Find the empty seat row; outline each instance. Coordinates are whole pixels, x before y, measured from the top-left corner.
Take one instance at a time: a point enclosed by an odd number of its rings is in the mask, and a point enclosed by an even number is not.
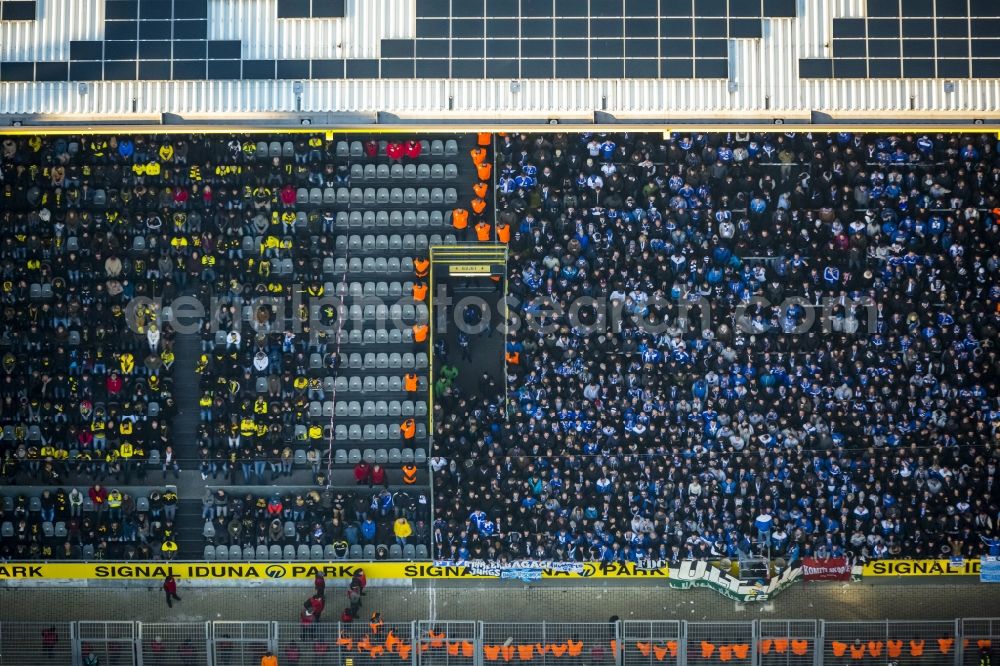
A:
[[[458,177],[458,167],[455,163],[429,165],[425,163],[417,164],[411,163],[405,164],[356,164],[351,165],[350,176],[352,180],[387,180],[391,179],[410,180],[451,180]]]
[[[355,352],[348,355],[348,360],[346,367],[353,369],[363,369],[367,370],[378,369],[415,369],[419,370],[428,368],[428,357],[425,352],[411,353],[367,353],[363,354]]]
[[[350,188],[343,187],[336,190],[335,200],[329,202],[326,194],[319,192],[319,188],[313,188],[309,193],[308,203],[316,205],[330,203],[335,203],[339,205],[362,205],[366,206],[383,205],[449,205],[457,203],[458,199],[457,190],[453,188],[412,188],[362,188],[358,187]]]
[[[350,376],[326,377],[322,379],[322,387],[323,391],[330,394],[367,393],[374,394],[403,393],[405,389],[402,375],[380,375],[376,376],[367,374],[363,376]],[[258,393],[268,393],[268,377],[257,377],[255,386]],[[424,392],[428,390],[428,378],[421,374],[418,378],[418,392]]]
[[[384,465],[389,464],[393,465],[406,463],[421,464],[426,463],[426,451],[422,448],[413,449],[409,448],[389,448],[367,449],[363,450],[357,448],[348,450],[336,449],[334,453],[334,465],[356,465],[362,461]]]
[[[401,439],[400,430],[400,425],[396,423],[384,424],[369,424],[364,425],[354,424],[350,425],[340,424],[335,425],[334,438],[337,442],[358,441],[397,441]],[[424,441],[427,436],[426,425],[422,422],[415,423],[417,441]]]
[[[372,211],[340,211],[336,213],[335,224],[336,228],[341,230],[350,229],[358,229],[397,228],[401,227],[410,228],[446,228],[451,226],[452,210],[442,210]]]
[[[352,275],[360,273],[389,274],[405,274],[412,277],[414,273],[413,258],[409,256],[399,257],[387,257],[383,256],[375,257],[368,256],[363,259],[359,257],[353,257],[349,260],[343,257],[325,259],[322,265],[325,274],[342,274],[349,271]]]
[[[425,303],[395,303],[390,305],[370,303],[366,305],[354,304],[338,308],[338,315],[346,318],[345,329],[351,329],[346,324],[350,323],[352,328],[359,324],[364,324],[366,328],[371,328],[376,330],[401,326],[407,327],[416,322],[426,322],[428,318],[428,309]],[[310,305],[310,315],[314,321],[319,320],[321,313],[321,305]]]
[[[348,282],[339,281],[335,283],[325,283],[325,293],[333,293],[339,297],[361,298],[369,296],[395,298],[410,297],[412,293],[413,281],[402,282],[396,281],[369,281],[365,282],[355,281]]]
[[[359,560],[376,560],[376,545],[372,544],[364,546],[356,544],[347,549],[341,549],[341,555],[337,555],[337,550],[331,543],[325,546],[300,544],[296,547],[290,544],[283,547],[277,544],[270,546],[260,545],[255,548],[251,546],[206,545],[204,551],[204,561],[325,561],[342,559]],[[396,544],[387,545],[388,559],[395,560],[427,560],[428,552],[425,544],[407,544],[403,546]]]
[[[394,417],[424,417],[427,413],[427,403],[422,400],[368,400],[364,401],[352,400],[339,400],[335,403],[331,399],[323,402],[313,400],[309,405],[309,416],[314,418],[335,416],[339,418],[346,417],[373,417],[377,418]]]
[[[456,140],[450,139],[443,141],[439,139],[433,140],[420,140],[422,155],[439,156],[458,156],[458,144]],[[366,158],[363,142],[359,141],[338,141],[335,146],[335,153],[337,157],[343,157]],[[379,144],[379,155],[385,155],[387,142],[383,139]]]
[[[283,141],[285,142],[273,141],[269,142],[261,141],[256,143],[255,157],[259,160],[268,159],[277,157],[290,158],[294,156],[294,145],[292,141]]]
[[[349,235],[338,235],[335,242],[337,252],[401,252],[426,251],[430,246],[441,245],[445,241],[440,234],[394,234],[390,235],[382,234],[368,234],[364,235],[354,234]]]

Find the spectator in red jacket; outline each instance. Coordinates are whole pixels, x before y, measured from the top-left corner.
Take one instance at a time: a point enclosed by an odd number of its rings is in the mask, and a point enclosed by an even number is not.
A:
[[[404,148],[402,143],[396,142],[389,142],[386,148],[386,155],[393,161],[398,161],[402,159],[404,155]]]
[[[404,151],[407,158],[412,159],[417,159],[421,155],[422,149],[421,142],[410,138],[404,145]]]
[[[123,380],[117,372],[113,372],[106,380],[106,388],[109,394],[116,395],[122,390],[123,384]]]
[[[370,473],[369,486],[387,486],[387,483],[385,471],[379,464],[374,464],[371,468]]]
[[[311,608],[317,622],[321,619],[321,616],[325,606],[324,596],[320,593],[316,593],[307,600],[305,604],[306,608]]]
[[[370,484],[371,480],[371,469],[366,462],[362,461],[354,467],[354,477],[358,485]]]
[[[296,199],[296,190],[291,184],[287,184],[280,190],[280,198],[282,203],[285,208],[289,208],[295,205]]]
[[[365,154],[370,158],[375,158],[378,154],[378,142],[372,139],[365,142]]]
[[[99,513],[106,509],[108,493],[107,489],[98,484],[96,484],[89,489],[88,494],[95,507],[95,508]]]

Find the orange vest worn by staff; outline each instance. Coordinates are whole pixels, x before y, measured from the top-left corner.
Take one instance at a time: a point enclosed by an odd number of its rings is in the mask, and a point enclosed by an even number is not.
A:
[[[414,259],[414,267],[416,276],[420,278],[428,277],[430,263],[428,259],[422,258]]]
[[[401,425],[401,432],[405,441],[413,440],[415,436],[416,429],[414,420],[411,418],[404,421]]]
[[[417,479],[417,469],[415,465],[407,464],[402,467],[403,477],[403,483],[409,485],[415,484]]]
[[[476,148],[470,151],[473,163],[478,167],[479,165],[483,164],[487,156],[487,152],[485,148],[479,147],[481,148]]]
[[[471,205],[474,213],[478,215],[483,213],[487,205],[485,200],[478,197],[472,200]]]
[[[519,352],[515,351],[511,352],[506,352],[506,359],[507,363],[514,365],[519,364]]]
[[[481,198],[485,198],[489,191],[489,187],[487,183],[483,182],[480,182],[473,186],[473,189],[476,196]]]
[[[477,144],[480,146],[489,146],[492,141],[491,133],[487,132],[479,132],[477,138]]]
[[[479,180],[483,181],[487,181],[490,179],[492,172],[492,165],[488,162],[484,162],[484,163],[477,165],[477,173]]]
[[[424,302],[427,296],[428,288],[427,284],[422,282],[418,282],[413,285],[412,291],[412,295],[414,300],[420,302]]]
[[[404,387],[407,392],[412,393],[418,391],[418,376],[414,373],[409,373],[404,376]]]
[[[484,221],[480,221],[475,227],[477,239],[482,242],[486,242],[490,240],[491,234],[491,225],[490,225]]]
[[[509,243],[510,239],[510,225],[503,222],[499,222],[496,227],[497,235],[498,240],[503,243]]]
[[[452,224],[455,229],[461,230],[467,228],[469,214],[467,210],[459,208],[453,210],[452,217]]]
[[[416,324],[412,326],[413,336],[413,341],[416,343],[424,343],[427,339],[429,329],[426,324]]]

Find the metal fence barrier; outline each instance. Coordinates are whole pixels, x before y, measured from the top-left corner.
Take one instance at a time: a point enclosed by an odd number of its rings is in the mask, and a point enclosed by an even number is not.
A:
[[[76,623],[60,622],[47,623],[21,622],[0,623],[0,665],[37,666],[51,666],[74,663],[74,649],[77,645],[76,630]]]
[[[234,666],[259,665],[262,657],[268,650],[274,651],[273,636],[273,622],[212,622],[212,632],[211,651],[214,666]]]
[[[211,641],[211,623],[186,623],[182,622],[166,623],[139,623],[138,632],[138,653],[139,666],[167,666],[199,664],[205,664],[208,658]]]
[[[984,655],[997,656],[1000,651],[1000,618],[965,618],[960,620],[959,634],[961,638],[957,643],[959,654],[957,662],[960,666],[980,666]]]
[[[740,622],[628,621],[597,623],[490,623],[466,621],[425,621],[374,625],[362,619],[351,623],[321,622],[311,624],[267,622],[152,623],[83,621],[68,623],[0,623],[0,666],[80,666],[87,655],[93,654],[102,666],[257,666],[267,650],[276,653],[282,666],[508,666],[627,666],[881,666],[893,662],[899,666],[979,666],[1000,656],[1000,618],[968,618],[951,621],[912,622],[908,621],[828,622],[813,620],[759,620]]]
[[[538,666],[555,666],[559,664],[567,666],[614,666],[618,663],[619,623],[544,623],[481,623],[482,657],[484,666],[488,666],[492,663],[531,663]]]
[[[376,627],[363,619],[350,623],[322,622],[305,625],[298,623],[274,623],[274,635],[279,663],[299,663],[317,666],[342,666],[350,661],[356,666],[411,666],[415,660],[413,652],[413,623],[385,623]]]
[[[895,662],[900,666],[955,666],[958,662],[957,639],[960,635],[957,621],[880,621],[876,622],[823,622],[824,641],[823,664],[830,666],[872,666]]]
[[[818,647],[822,642],[819,620],[760,620],[758,624],[758,657],[757,666],[818,666],[819,652]]]
[[[80,658],[86,658],[92,654],[98,658],[100,665],[115,666],[136,666],[137,660],[135,645],[137,633],[137,623],[126,621],[79,621],[77,628]]]
[[[737,666],[748,666],[756,664],[756,624],[751,621],[746,622],[686,622],[685,642],[687,663],[700,666],[722,662],[731,663]]]
[[[621,666],[675,666],[686,663],[684,655],[685,644],[683,633],[683,623],[679,621],[624,621],[622,629]]]
[[[481,654],[477,623],[472,621],[438,622],[422,621],[417,623],[415,639],[415,648],[417,659],[417,666],[477,666],[477,655]]]

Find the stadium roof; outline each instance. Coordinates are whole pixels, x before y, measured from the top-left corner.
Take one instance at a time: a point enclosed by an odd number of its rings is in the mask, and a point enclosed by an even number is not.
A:
[[[187,118],[252,114],[355,114],[353,122],[396,119],[559,119],[593,122],[595,113],[618,119],[812,119],[909,117],[944,119],[990,118],[1000,107],[1000,3],[991,0],[679,0],[0,0],[0,114],[70,116],[178,114]]]

